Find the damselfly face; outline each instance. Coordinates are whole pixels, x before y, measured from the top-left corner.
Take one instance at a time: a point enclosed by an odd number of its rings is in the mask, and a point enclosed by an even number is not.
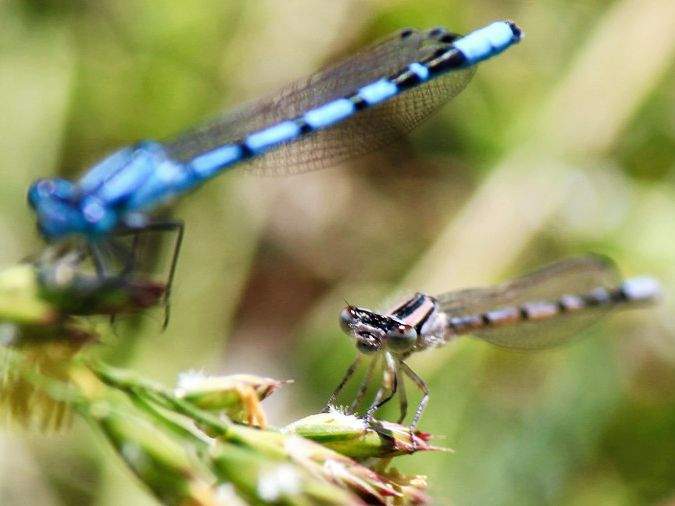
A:
[[[418,337],[415,328],[406,324],[395,318],[377,313],[365,308],[353,306],[348,306],[340,312],[340,325],[344,332],[356,339],[357,348],[363,353],[372,353],[386,349],[394,353],[404,353],[412,350],[416,343]]]
[[[47,240],[55,240],[79,234],[90,235],[108,231],[114,227],[116,219],[113,213],[93,197],[81,199],[72,183],[62,179],[55,178],[51,179],[41,179],[32,184],[28,192],[28,201],[30,205],[36,212],[39,231]]]

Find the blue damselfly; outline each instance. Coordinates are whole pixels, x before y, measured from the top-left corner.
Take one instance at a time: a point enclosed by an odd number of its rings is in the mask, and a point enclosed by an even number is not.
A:
[[[165,142],[145,141],[117,151],[95,165],[76,182],[53,178],[36,181],[29,190],[28,199],[37,216],[38,229],[48,242],[76,239],[92,258],[99,276],[109,275],[111,257],[126,266],[133,264],[133,256],[117,239],[122,235],[135,236],[147,232],[174,231],[177,235],[166,292],[168,297],[183,234],[183,224],[179,221],[158,221],[156,211],[231,167],[243,163],[263,173],[294,172],[329,165],[376,149],[408,131],[464,88],[472,77],[476,64],[499,53],[520,40],[521,30],[514,23],[499,21],[462,37],[440,28],[425,31],[403,30],[383,41],[253,104],[241,108],[191,132]]]

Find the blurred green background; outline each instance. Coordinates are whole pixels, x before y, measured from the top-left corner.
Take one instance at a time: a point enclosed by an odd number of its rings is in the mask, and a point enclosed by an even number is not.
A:
[[[662,281],[667,296],[659,307],[615,315],[572,346],[535,354],[508,353],[469,338],[411,360],[411,365],[431,384],[432,398],[421,425],[456,452],[399,458],[402,470],[428,475],[435,504],[668,504],[675,499],[675,321],[672,310],[675,280],[675,5],[671,0],[566,1],[562,0],[256,1],[194,0],[4,0],[0,5],[0,257],[5,266],[41,248],[24,192],[33,178],[55,174],[74,176],[115,147],[144,138],[160,138],[185,128],[223,108],[266,93],[398,28],[444,26],[463,32],[500,18],[512,18],[527,32],[522,44],[483,66],[467,89],[401,145],[344,167],[285,178],[255,178],[235,169],[178,204],[176,214],[187,221],[187,234],[175,285],[172,320],[168,331],[110,335],[97,351],[113,362],[172,385],[179,371],[248,372],[297,380],[267,402],[272,423],[282,424],[318,410],[355,353],[337,327],[337,315],[345,301],[378,307],[394,295],[416,290],[435,292],[496,282],[571,254],[593,251],[613,256],[626,274],[652,274]],[[5,428],[0,434],[0,504],[154,504],[102,440],[78,422],[72,430],[46,435]]]

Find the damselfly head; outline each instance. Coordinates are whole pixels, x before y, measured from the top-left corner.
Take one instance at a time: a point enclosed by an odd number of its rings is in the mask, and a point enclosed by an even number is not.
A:
[[[409,351],[413,348],[417,340],[417,333],[414,327],[407,325],[395,318],[377,313],[365,308],[354,306],[348,306],[340,312],[340,325],[344,332],[356,339],[357,348],[363,353],[373,353],[386,348],[395,353],[401,353]]]
[[[63,179],[55,178],[50,179],[40,179],[36,181],[30,186],[27,197],[29,204],[33,209],[37,209],[41,203],[47,200],[55,200],[61,202],[67,202],[72,201],[75,192],[71,182]]]
[[[52,178],[54,179],[41,179],[32,184],[28,192],[28,202],[37,214],[37,224],[40,232],[47,240],[54,240],[80,234],[89,236],[107,232],[116,226],[116,215],[95,197],[80,198],[74,184],[64,179]]]

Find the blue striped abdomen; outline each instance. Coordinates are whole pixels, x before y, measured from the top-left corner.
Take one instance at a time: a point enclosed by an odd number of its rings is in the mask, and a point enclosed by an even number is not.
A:
[[[523,35],[521,31],[514,23],[508,22],[500,21],[491,24],[481,29],[475,31],[459,39],[453,43],[454,47],[460,51],[466,59],[468,65],[472,65],[487,59],[503,51],[515,42],[519,41]]]
[[[192,165],[194,170],[211,178],[220,171],[246,160],[256,159],[253,165],[270,167],[261,172],[274,173],[280,168],[292,172],[301,171],[303,165],[314,168],[374,150],[408,131],[434,110],[461,91],[472,75],[471,67],[503,51],[520,40],[521,30],[513,23],[500,21],[461,37],[438,28],[427,32],[404,31],[385,44],[393,53],[362,67],[370,53],[355,56],[342,64],[310,78],[306,84],[290,86],[290,92],[260,102],[168,143],[167,148],[176,159]],[[397,61],[396,66],[388,67],[389,61],[399,52],[408,56]],[[382,51],[382,46],[375,46],[370,52]],[[250,129],[242,129],[240,125],[248,125]]]

